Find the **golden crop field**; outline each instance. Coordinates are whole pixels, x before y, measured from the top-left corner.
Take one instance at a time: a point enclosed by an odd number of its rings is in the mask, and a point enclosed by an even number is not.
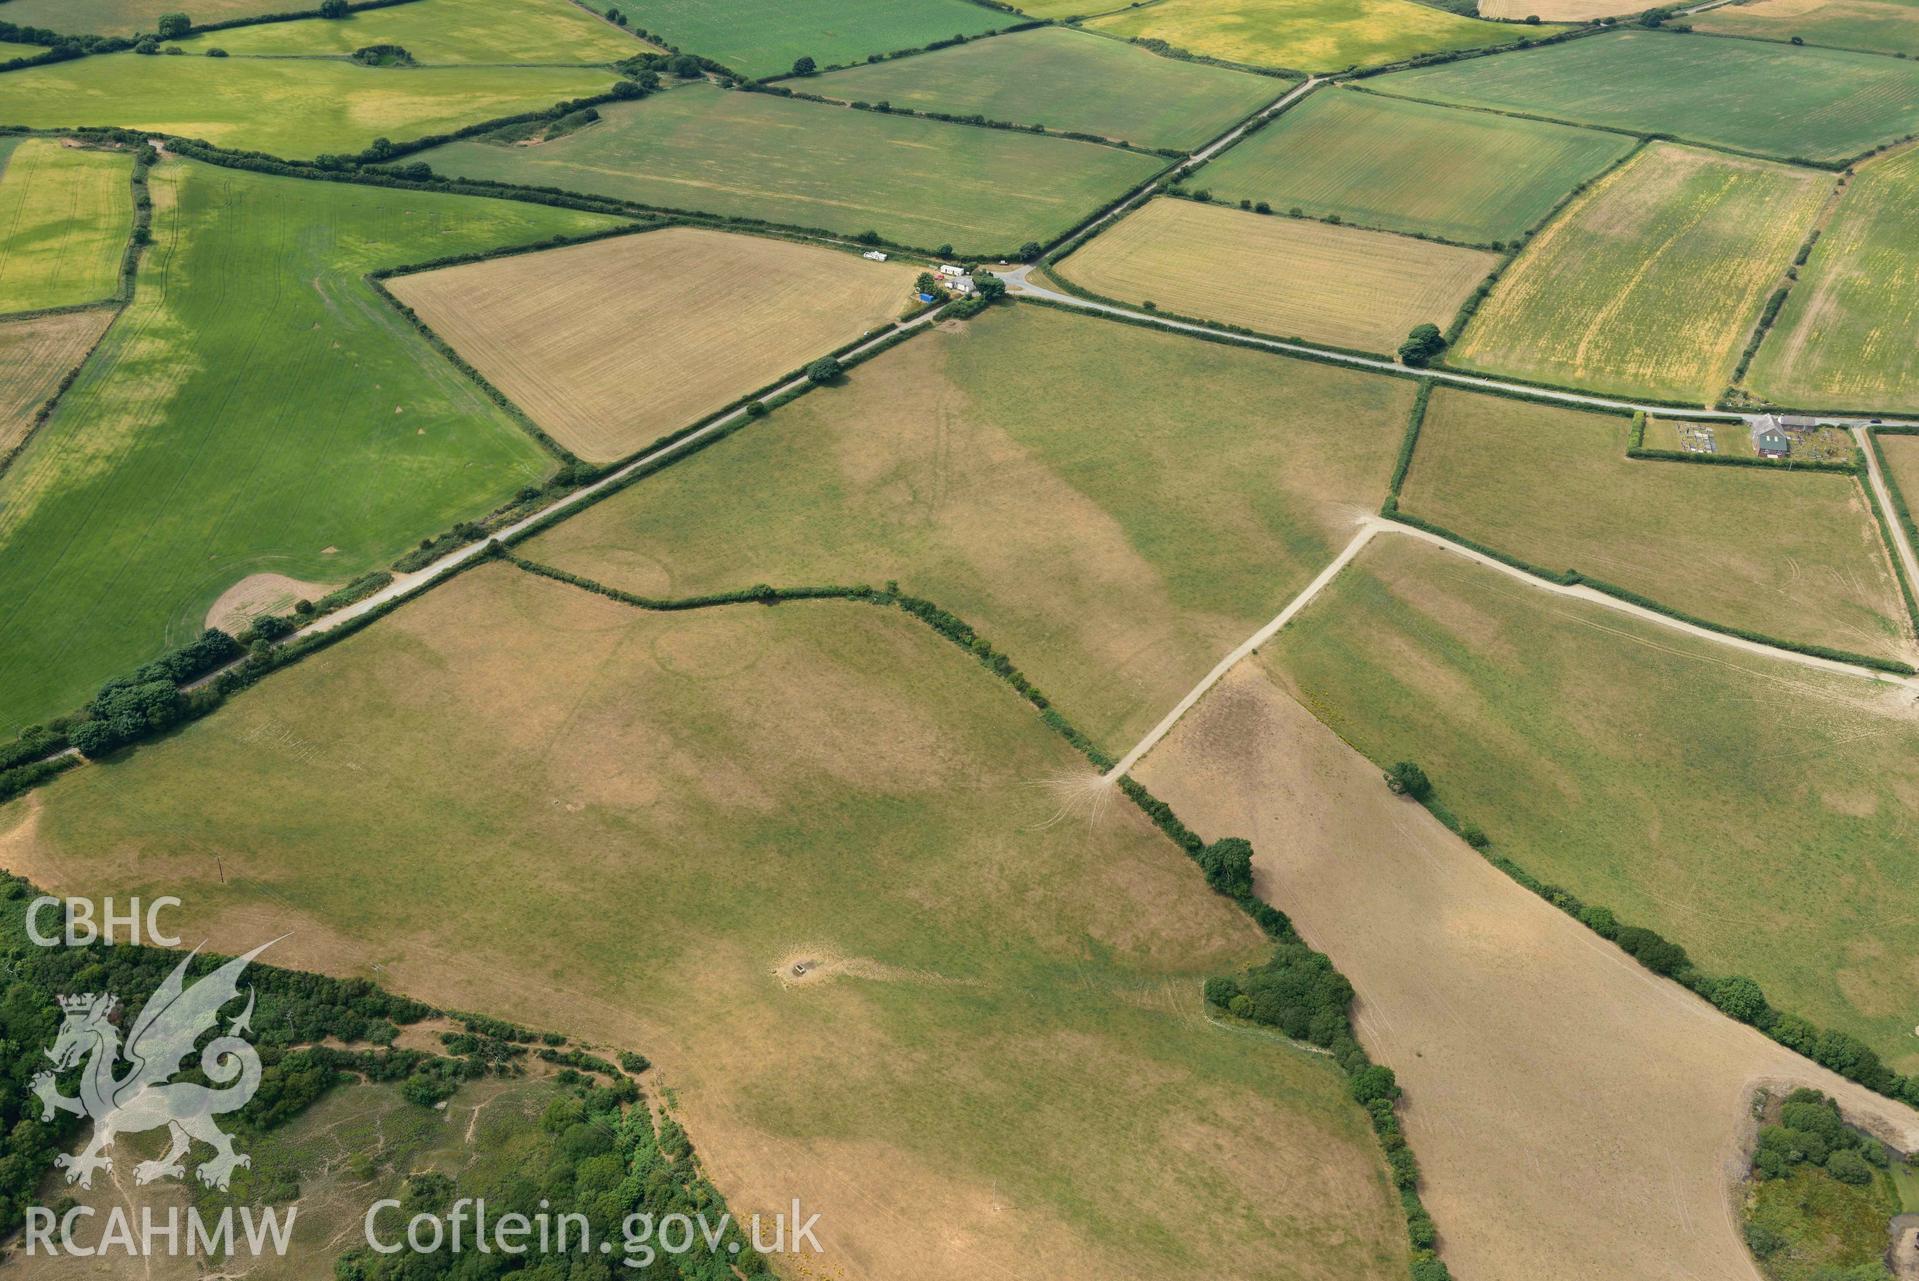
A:
[[[586,460],[600,463],[624,457],[902,313],[911,303],[915,268],[810,245],[682,227],[661,230],[388,280],[388,288],[557,440]]]
[[[105,299],[114,293],[132,219],[131,158],[127,153],[79,148],[55,139],[26,138],[7,148],[0,143],[0,312],[73,305]]]
[[[1780,403],[1805,407],[1913,410],[1919,405],[1919,257],[1913,253],[1914,221],[1919,218],[1919,149],[1909,148],[1861,166],[1840,201],[1755,360],[1748,380],[1754,392]]]
[[[1583,22],[1598,18],[1641,12],[1646,6],[1638,0],[1482,0],[1478,11],[1483,18],[1513,21],[1536,16],[1546,21],[1563,22]]]
[[[116,314],[111,308],[98,308],[0,322],[0,458],[15,447],[25,436],[37,411],[55,391],[62,378],[81,360]]]
[[[1775,40],[1800,37],[1810,44],[1903,55],[1919,54],[1919,7],[1908,0],[1747,0],[1699,13],[1693,23],[1700,31]]]
[[[1498,260],[1495,254],[1377,232],[1285,217],[1271,217],[1180,199],[1154,199],[1054,267],[1055,274],[1089,290],[1130,303],[1152,302],[1165,311],[1244,326],[1264,333],[1374,352],[1390,352],[1415,324],[1432,323],[1444,328]]]
[[[1832,174],[1658,142],[1597,184],[1540,233],[1505,273],[1454,349],[1454,363],[1467,368],[1523,375],[1541,381],[1694,403],[1710,401],[1724,389],[1767,296],[1779,284],[1831,188]]]

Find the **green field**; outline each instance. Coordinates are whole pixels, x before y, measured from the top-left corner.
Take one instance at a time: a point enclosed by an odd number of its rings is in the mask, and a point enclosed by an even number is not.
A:
[[[605,219],[545,207],[269,177],[175,161],[152,171],[156,242],[143,261],[132,306],[79,377],[56,416],[0,481],[0,727],[13,727],[75,708],[102,682],[199,633],[209,604],[243,576],[269,570],[308,580],[339,581],[384,563],[415,540],[485,511],[549,469],[548,456],[475,387],[445,363],[362,282],[366,270],[530,241],[605,224]]]
[[[1247,65],[1315,72],[1384,65],[1426,53],[1497,46],[1563,29],[1555,26],[1526,26],[1477,20],[1409,0],[1161,0],[1088,22],[1089,27],[1123,37],[1161,40],[1179,50]]]
[[[1400,502],[1404,511],[1554,573],[1572,568],[1694,616],[1794,641],[1895,658],[1911,654],[1902,603],[1883,544],[1858,482],[1850,476],[1627,459],[1629,419],[1443,389],[1434,392]]]
[[[24,26],[39,26],[70,34],[122,35],[154,31],[161,16],[183,10],[182,0],[6,0],[3,20]],[[190,16],[199,24],[287,11],[287,0],[192,0]],[[296,7],[318,8],[317,1],[310,5],[303,2]]]
[[[603,1044],[641,1046],[736,1214],[785,1206],[796,1191],[823,1220],[817,1274],[846,1275],[842,1259],[912,1257],[912,1276],[937,1280],[1033,1272],[1068,1279],[1291,1275],[1341,1281],[1404,1281],[1406,1231],[1381,1153],[1329,1060],[1203,1018],[1201,978],[1264,959],[1271,947],[1238,908],[1207,890],[1197,867],[1131,808],[1049,824],[1060,800],[1039,781],[1085,782],[1091,769],[980,663],[901,612],[845,602],[652,614],[495,564],[475,570],[114,767],[82,770],[46,792],[23,842],[18,805],[0,815],[13,854],[122,893],[167,867],[195,939],[265,908],[292,930],[287,956],[358,974],[376,961],[394,989],[543,1026],[562,1026]]]
[[[1372,90],[1419,99],[1527,113],[1576,123],[1660,134],[1783,158],[1844,159],[1919,130],[1919,65],[1877,56],[1762,42],[1696,38],[1646,31],[1627,31],[1566,42],[1530,52],[1406,71],[1367,81]]]
[[[45,129],[95,125],[146,129],[294,159],[328,152],[357,152],[381,136],[400,142],[605,91],[613,83],[610,71],[581,68],[527,67],[501,68],[431,67],[408,69],[369,68],[337,60],[176,57],[144,57],[130,52],[95,56],[0,75],[0,121]]]
[[[1796,406],[1896,410],[1919,410],[1919,256],[1914,253],[1914,228],[1919,225],[1919,149],[1908,148],[1859,167],[1755,359],[1747,381],[1754,391],[1777,402]]]
[[[1726,387],[1749,335],[1832,189],[1829,173],[1656,142],[1578,198],[1530,242],[1477,311],[1450,357],[1459,367],[1522,375],[1541,381],[1695,404],[1713,401]]]
[[[1379,229],[1427,234],[1473,244],[1510,242],[1541,221],[1569,191],[1624,155],[1633,143],[1619,135],[1441,107],[1358,92],[1318,91],[1208,164],[1192,181],[1228,203],[1248,199]]]
[[[708,57],[750,78],[786,74],[799,57],[812,57],[819,68],[859,63],[871,55],[918,48],[932,42],[994,30],[1017,21],[1011,15],[961,0],[610,0],[610,5],[627,16],[633,29],[649,32],[675,48]]]
[[[670,208],[754,218],[851,234],[873,230],[894,241],[930,248],[951,243],[963,254],[1007,255],[1027,241],[1055,237],[1162,166],[1161,160],[1096,144],[954,125],[696,85],[603,109],[600,124],[533,147],[480,139],[452,143],[419,154],[441,174],[568,189]]]
[[[47,51],[45,46],[0,41],[0,61],[8,61],[16,58],[40,56]]]
[[[1700,13],[1691,21],[1701,31],[1776,40],[1802,39],[1811,44],[1919,57],[1919,5],[1910,0],[1757,0],[1753,2],[1732,4]]]
[[[1775,1234],[1786,1243],[1765,1258],[1762,1272],[1768,1281],[1827,1281],[1831,1278],[1871,1277],[1885,1255],[1890,1220],[1901,1211],[1887,1175],[1875,1173],[1869,1185],[1853,1187],[1810,1165],[1800,1165],[1785,1179],[1755,1179],[1746,1188],[1745,1220]]]
[[[1910,838],[1910,799],[1919,792],[1919,729],[1908,692],[1740,652],[1581,603],[1557,600],[1432,546],[1392,539],[1372,548],[1262,653],[1317,716],[1375,761],[1417,760],[1433,780],[1437,798],[1528,872],[1682,944],[1705,970],[1753,977],[1776,1006],[1863,1038],[1900,1071],[1919,1069],[1919,927],[1904,890],[1919,881],[1919,849]]]
[[[650,47],[568,0],[416,0],[406,4],[357,14],[342,20],[317,19],[254,25],[213,32],[176,43],[190,55],[218,47],[235,56],[270,55],[345,55],[374,44],[400,44],[421,64],[605,64],[636,56]]]
[[[1115,756],[1126,750],[1228,650],[1278,611],[1351,537],[1356,517],[1380,503],[1413,394],[1410,383],[1209,344],[1034,307],[995,309],[958,332],[934,331],[854,371],[845,387],[810,395],[650,482],[570,519],[533,542],[527,554],[646,593],[681,594],[784,582],[898,582],[972,619]]]
[[[132,227],[131,158],[127,153],[69,147],[54,139],[0,140],[0,313],[89,303],[110,297],[117,289],[120,266]]]
[[[1136,47],[1063,28],[1049,27],[958,46],[913,59],[891,61],[835,73],[807,82],[806,90],[846,101],[888,102],[895,106],[1087,133],[1142,146],[1195,149],[1287,90],[1288,81],[1155,56]]]

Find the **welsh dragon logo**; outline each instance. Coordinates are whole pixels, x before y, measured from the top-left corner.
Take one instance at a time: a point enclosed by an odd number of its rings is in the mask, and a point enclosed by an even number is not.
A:
[[[111,994],[82,994],[58,998],[66,1017],[47,1056],[55,1066],[35,1076],[33,1087],[43,1106],[43,1122],[63,1111],[93,1120],[91,1140],[79,1154],[56,1157],[67,1181],[89,1189],[95,1171],[112,1169],[111,1147],[117,1135],[167,1127],[172,1134],[169,1149],[160,1159],[141,1162],[134,1171],[140,1185],[165,1177],[185,1178],[185,1160],[194,1139],[213,1147],[215,1155],[197,1165],[196,1176],[209,1187],[227,1189],[234,1168],[250,1165],[250,1158],[234,1151],[231,1138],[213,1119],[237,1110],[252,1098],[261,1081],[262,1066],[256,1050],[242,1036],[249,1031],[255,996],[249,987],[245,1008],[201,1051],[199,1065],[213,1086],[171,1082],[203,1034],[215,1028],[222,1008],[239,996],[239,975],[270,941],[186,987],[184,974],[197,951],[182,959],[145,1005],[123,1042],[112,1020],[118,1003]],[[76,1099],[60,1095],[55,1077],[86,1059]]]

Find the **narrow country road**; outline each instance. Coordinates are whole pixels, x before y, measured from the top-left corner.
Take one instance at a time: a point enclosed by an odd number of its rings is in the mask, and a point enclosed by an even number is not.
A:
[[[1642,412],[1669,418],[1752,421],[1759,414],[1703,408],[1688,408],[1637,402],[1626,399],[1554,389],[1458,371],[1439,369],[1411,369],[1391,359],[1348,354],[1297,342],[1251,336],[1217,326],[1171,319],[1140,309],[1096,301],[1052,289],[1031,279],[1034,263],[998,272],[1011,296],[1038,299],[1082,310],[1127,318],[1190,333],[1219,336],[1240,343],[1367,369],[1415,374],[1449,384],[1492,391],[1508,392],[1573,405]],[[1861,416],[1819,415],[1822,420],[1856,429],[1875,421],[1893,425],[1919,425],[1906,420],[1872,419]]]
[[[414,571],[396,574],[393,583],[360,601],[320,618],[286,637],[284,644],[330,632],[390,603],[402,600],[424,591],[487,552],[490,541],[506,541],[559,514],[579,508],[648,467],[689,450],[747,417],[752,405],[804,387],[808,380],[802,375],[771,390],[676,441],[645,452],[599,480],[564,495],[548,505],[491,534],[488,539],[466,544]],[[933,322],[941,309],[936,308],[843,353],[842,359],[851,359],[903,333],[913,332]],[[189,690],[203,687],[237,664],[228,664],[182,687]]]

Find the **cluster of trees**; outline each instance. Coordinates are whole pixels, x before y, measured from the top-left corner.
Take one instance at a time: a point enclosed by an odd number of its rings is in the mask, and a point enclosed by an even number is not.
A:
[[[497,1222],[507,1214],[584,1215],[594,1240],[622,1243],[622,1225],[633,1215],[647,1215],[655,1225],[671,1215],[701,1216],[716,1228],[728,1211],[723,1198],[707,1178],[684,1128],[668,1115],[656,1122],[648,1107],[633,1105],[638,1092],[625,1077],[610,1085],[562,1073],[569,1086],[551,1101],[539,1119],[539,1141],[507,1170],[486,1176],[455,1179],[436,1172],[417,1173],[408,1178],[395,1224],[421,1213],[443,1215],[460,1196],[485,1199],[490,1220]],[[683,1255],[661,1251],[644,1270],[625,1269],[620,1254],[546,1255],[532,1271],[552,1281],[605,1281],[628,1274],[664,1281],[765,1281],[775,1275],[731,1219],[710,1252],[705,1240]],[[473,1276],[477,1253],[455,1253],[449,1243],[438,1253],[382,1255],[363,1244],[339,1259],[334,1274],[343,1281],[431,1281],[435,1278]]]
[[[0,1134],[0,1238],[18,1229],[56,1154],[72,1142],[81,1123],[65,1112],[44,1123],[32,1078],[48,1065],[40,1052],[51,1045],[61,1017],[55,996],[86,991],[114,993],[130,1020],[181,959],[178,952],[131,944],[44,948],[27,941],[25,911],[40,891],[16,878],[0,875]],[[435,1013],[430,1007],[385,992],[363,980],[344,980],[257,964],[247,972],[257,997],[252,1036],[265,1070],[255,1098],[235,1118],[245,1128],[264,1130],[297,1114],[348,1073],[409,1076],[428,1069],[431,1056],[388,1048],[399,1027]],[[376,1049],[355,1051],[294,1048],[325,1039],[362,1043]],[[201,977],[226,959],[203,955],[190,966],[191,977]],[[468,1073],[466,1066],[450,1060],[430,1070],[445,1073]],[[64,1078],[62,1092],[72,1096],[76,1082]]]
[[[70,744],[91,759],[159,732],[186,718],[189,701],[178,687],[240,656],[243,650],[236,640],[225,632],[210,628],[194,641],[127,675],[105,683],[85,710],[83,718],[66,730]]]
[[[1423,367],[1428,365],[1444,351],[1448,344],[1435,324],[1426,323],[1415,326],[1397,349],[1401,362],[1412,367]]]
[[[1892,1158],[1883,1144],[1845,1125],[1836,1102],[1817,1090],[1802,1088],[1792,1092],[1782,1106],[1779,1121],[1761,1128],[1753,1161],[1753,1174],[1762,1179],[1787,1178],[1797,1166],[1817,1167],[1841,1183],[1862,1187],[1872,1183],[1874,1170],[1887,1168]]]

